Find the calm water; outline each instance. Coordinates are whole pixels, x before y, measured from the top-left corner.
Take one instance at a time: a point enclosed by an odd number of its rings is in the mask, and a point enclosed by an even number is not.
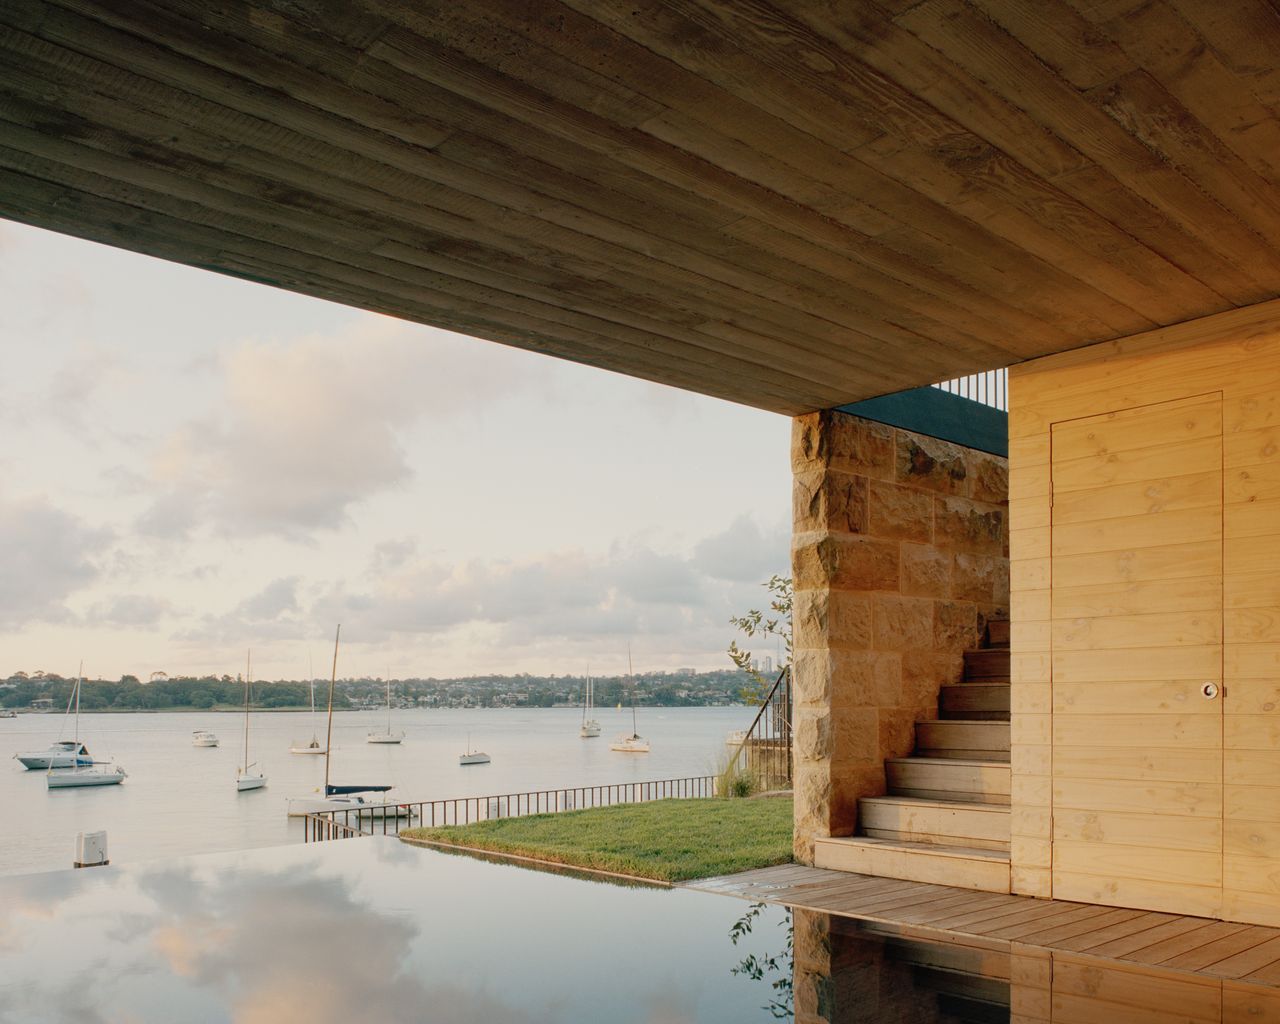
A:
[[[608,882],[420,849],[378,837],[0,879],[0,1024],[180,1021],[195,1024],[337,1024],[423,1021],[446,1024],[750,1024],[785,1018],[807,1024],[1158,1024],[1236,1024],[1277,1019],[1277,990],[1233,983],[1227,993],[1216,979],[998,942],[930,941],[887,925],[746,902],[722,895]]]
[[[234,778],[242,749],[243,717],[228,713],[82,715],[80,735],[96,758],[113,757],[130,775],[120,786],[48,792],[43,771],[27,771],[10,756],[19,750],[42,749],[59,737],[62,715],[26,715],[0,722],[0,803],[10,824],[0,832],[0,875],[70,867],[77,832],[107,829],[112,864],[158,857],[269,846],[301,840],[301,823],[285,818],[285,798],[308,795],[323,783],[324,758],[288,753],[292,741],[306,742],[311,734],[309,714],[277,713],[256,715],[251,726],[251,755],[269,776],[263,790],[237,794]],[[608,739],[631,725],[630,711],[600,709],[601,738],[583,741],[576,733],[581,711],[557,709],[416,710],[394,713],[393,725],[408,734],[400,746],[366,744],[366,732],[385,728],[385,711],[335,714],[332,782],[346,784],[395,784],[397,796],[407,800],[495,794],[533,789],[713,774],[728,732],[749,726],[754,708],[642,709],[639,731],[653,742],[648,756],[610,752]],[[474,746],[493,755],[492,764],[462,768],[456,761],[467,745],[468,733]],[[199,727],[212,729],[222,741],[218,748],[194,748],[190,733]]]

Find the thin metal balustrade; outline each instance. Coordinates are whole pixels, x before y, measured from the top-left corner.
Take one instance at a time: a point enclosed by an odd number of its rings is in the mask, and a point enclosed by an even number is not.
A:
[[[304,816],[304,842],[311,842],[367,835],[397,835],[406,827],[460,825],[473,822],[670,799],[710,798],[717,795],[718,777],[708,775],[671,779],[573,787],[491,795],[368,805],[310,813]]]

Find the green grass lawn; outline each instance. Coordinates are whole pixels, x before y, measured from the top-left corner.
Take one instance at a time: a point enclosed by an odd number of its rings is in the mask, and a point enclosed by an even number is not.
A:
[[[524,856],[574,866],[674,882],[789,862],[792,858],[792,800],[788,798],[757,799],[673,799],[552,814],[494,820],[460,826],[411,829],[401,833],[403,838]]]

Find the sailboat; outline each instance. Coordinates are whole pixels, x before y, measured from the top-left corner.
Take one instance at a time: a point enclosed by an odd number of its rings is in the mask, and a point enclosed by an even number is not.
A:
[[[244,765],[237,771],[237,791],[242,792],[263,788],[267,780],[265,774],[250,771],[256,764],[249,761],[250,684],[251,676],[251,652],[248,652],[246,662],[245,691]]]
[[[459,764],[463,766],[479,764],[486,764],[491,762],[491,756],[485,752],[476,751],[471,748],[471,740],[470,733],[467,734],[467,748],[466,752],[459,756]]]
[[[294,817],[325,811],[342,810],[355,810],[360,817],[383,818],[415,817],[417,812],[409,806],[397,804],[386,795],[393,787],[389,785],[335,785],[330,782],[334,690],[336,682],[336,668],[341,627],[339,623],[335,635],[334,655],[328,699],[327,731],[325,745],[325,778],[323,790],[313,797],[289,798],[287,802],[287,815]]]
[[[633,729],[630,735],[624,733],[616,737],[610,745],[612,751],[640,753],[650,753],[650,742],[638,734],[636,720],[636,700],[634,678],[632,667],[630,648],[628,646],[628,677],[631,689],[633,724]]]
[[[47,789],[77,788],[120,784],[127,775],[122,767],[106,762],[96,762],[91,759],[87,762],[77,762],[75,766],[55,771],[58,766],[50,764],[46,777]],[[80,670],[73,693],[75,709],[75,734],[78,738],[78,726],[80,703],[80,692],[83,679],[83,666],[81,662]],[[87,755],[87,750],[77,739],[71,742]],[[68,715],[71,702],[69,698]]]
[[[311,715],[311,720],[313,735],[310,742],[306,745],[292,744],[289,752],[296,754],[326,754],[326,747],[322,746],[316,735],[315,726],[315,682],[313,670],[309,654],[309,672]]]
[[[592,738],[599,737],[601,732],[600,724],[592,715],[594,708],[594,686],[588,666],[584,697],[583,717],[580,729],[580,738]]]
[[[94,759],[84,744],[77,739],[71,740],[58,740],[43,751],[31,751],[14,753],[14,758],[18,760],[29,770],[57,768],[67,768],[94,765]],[[78,712],[79,678],[69,697],[63,728],[71,712],[73,701],[76,701],[76,734],[78,738]]]
[[[366,738],[368,743],[387,744],[399,744],[403,741],[405,734],[403,730],[393,732],[391,728],[391,691],[390,672],[386,681],[387,727],[385,732],[381,733],[369,732]]]

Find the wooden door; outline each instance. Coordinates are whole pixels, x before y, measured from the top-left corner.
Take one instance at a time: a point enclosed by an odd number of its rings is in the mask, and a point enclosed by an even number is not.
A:
[[[1223,791],[1222,596],[1223,556],[1222,397],[1217,393],[1053,424],[1051,437],[1052,509],[1051,513],[1053,897],[1209,916],[1218,916],[1222,902]]]

